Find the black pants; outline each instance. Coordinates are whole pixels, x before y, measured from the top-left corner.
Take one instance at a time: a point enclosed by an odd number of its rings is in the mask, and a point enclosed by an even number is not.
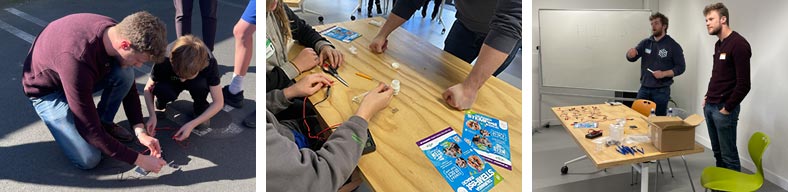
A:
[[[450,30],[445,40],[444,50],[469,63],[476,59],[486,38],[487,34],[477,33],[472,31],[466,27],[458,20],[456,20]],[[521,40],[518,40],[517,44],[514,49],[509,52],[509,55],[500,67],[494,72],[493,76],[496,76],[502,72],[512,62],[520,48]]]
[[[379,8],[380,4],[380,0],[373,0],[369,0],[368,3],[368,10],[372,10],[373,6],[373,1],[374,1],[374,3],[378,5]]]
[[[197,78],[184,82],[168,81],[164,81],[156,82],[154,88],[153,93],[155,97],[159,99],[159,102],[164,102],[168,103],[174,101],[182,91],[186,90],[189,91],[193,99],[194,115],[195,118],[204,112],[208,108],[209,104],[207,101],[207,97],[210,93],[210,89],[208,85],[207,80],[203,78]]]
[[[213,51],[217,27],[217,0],[199,0],[200,12],[202,20],[202,39],[210,50]],[[175,17],[175,28],[177,37],[189,34],[191,34],[191,22],[192,16],[193,0],[173,0],[176,12]]]
[[[441,9],[440,5],[442,2],[442,0],[434,0],[434,5],[433,9],[432,18],[434,19],[439,11],[440,7]],[[427,13],[428,5],[430,1],[431,0],[426,0],[428,1],[425,1],[422,7],[422,17],[426,17]]]

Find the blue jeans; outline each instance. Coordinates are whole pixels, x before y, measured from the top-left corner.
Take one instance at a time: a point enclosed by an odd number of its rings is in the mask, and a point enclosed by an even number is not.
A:
[[[726,168],[737,171],[741,171],[739,156],[736,141],[736,134],[738,118],[740,110],[740,106],[738,106],[733,109],[725,109],[731,113],[729,115],[725,115],[719,112],[724,106],[724,104],[716,104],[706,103],[704,107],[704,114],[706,119],[708,130],[710,140],[717,167]]]
[[[479,33],[474,32],[464,26],[460,21],[456,19],[445,40],[444,50],[471,64],[471,62],[477,57],[486,38],[487,34]],[[518,40],[515,48],[509,52],[507,59],[503,63],[494,73],[493,76],[497,76],[499,73],[503,72],[514,59],[520,48],[521,40]]]
[[[101,159],[101,152],[95,147],[88,143],[81,136],[75,126],[73,113],[70,109],[65,94],[61,91],[36,98],[30,98],[31,103],[39,116],[46,125],[53,136],[56,142],[69,160],[77,167],[81,169],[91,169],[95,167]],[[134,75],[132,67],[122,68],[117,65],[113,65],[109,75],[94,86],[94,92],[102,91],[101,98],[97,108],[98,113],[102,122],[107,122],[112,123],[122,101],[134,83]]]
[[[655,115],[660,116],[665,116],[667,113],[667,109],[668,103],[670,99],[670,87],[668,86],[660,88],[652,88],[641,86],[637,94],[637,99],[645,99],[650,100],[656,103]]]

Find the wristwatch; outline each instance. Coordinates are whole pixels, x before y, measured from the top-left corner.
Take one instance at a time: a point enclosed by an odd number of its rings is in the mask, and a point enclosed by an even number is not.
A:
[[[140,137],[138,136],[142,133],[146,133],[146,130],[143,128],[134,128],[135,136],[138,137]]]

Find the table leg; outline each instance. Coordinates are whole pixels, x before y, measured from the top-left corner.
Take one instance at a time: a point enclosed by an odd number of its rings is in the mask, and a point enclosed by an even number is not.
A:
[[[356,18],[354,14],[355,14],[355,12],[361,13],[361,9],[363,2],[363,0],[358,0],[358,4],[357,5],[353,10],[351,13],[351,17],[350,15],[351,21],[354,21]]]
[[[691,176],[690,173],[685,157],[683,155],[681,156],[685,166],[685,170],[687,171],[688,177],[689,180],[692,188],[693,192],[695,192],[694,184]]]
[[[577,161],[582,160],[588,157],[586,156],[588,155],[584,155],[579,157],[578,157],[574,159],[568,161],[564,163],[564,165],[561,169],[561,174],[564,175],[568,173],[568,164],[570,164]]]
[[[645,164],[638,163],[636,164],[632,164],[632,167],[637,171],[641,173],[641,192],[648,192],[649,174],[649,167],[644,165]]]
[[[649,175],[649,171],[648,173],[649,168],[648,166],[644,166],[642,167],[641,178],[641,192],[648,192]]]

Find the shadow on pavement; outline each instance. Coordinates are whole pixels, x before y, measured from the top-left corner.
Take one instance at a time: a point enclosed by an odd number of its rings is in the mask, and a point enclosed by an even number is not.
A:
[[[209,132],[205,128],[195,129],[205,132],[200,135],[193,132],[185,145],[177,144],[170,136],[177,131],[179,124],[173,121],[172,117],[161,119],[158,127],[172,127],[174,130],[160,130],[155,137],[159,139],[163,152],[163,157],[168,163],[173,162],[180,165],[180,169],[167,174],[161,174],[151,173],[147,176],[141,176],[134,171],[135,166],[111,158],[105,157],[97,167],[91,170],[79,170],[70,163],[54,141],[38,142],[0,148],[3,164],[0,168],[0,180],[9,180],[34,184],[58,186],[69,186],[89,188],[121,188],[164,185],[169,186],[183,186],[206,182],[255,178],[255,129],[243,127],[242,120],[255,109],[251,108],[234,109],[228,106],[212,118]],[[167,110],[176,111],[181,115],[191,114],[191,101],[180,101],[170,104]],[[126,145],[138,151],[146,149],[135,142],[126,143]],[[244,100],[246,106],[254,106],[254,100]],[[128,121],[119,122],[123,127],[128,127]]]

